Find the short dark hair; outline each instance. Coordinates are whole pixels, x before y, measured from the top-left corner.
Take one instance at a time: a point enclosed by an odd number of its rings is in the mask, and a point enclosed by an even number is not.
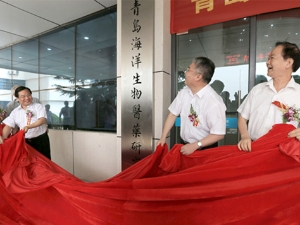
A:
[[[282,55],[285,60],[289,58],[292,58],[294,62],[293,63],[292,68],[293,72],[296,72],[300,66],[300,51],[297,45],[296,44],[284,41],[285,42],[276,42],[275,47],[280,46],[284,47],[283,48],[282,51]]]
[[[19,98],[19,92],[24,90],[28,90],[31,95],[32,93],[32,92],[28,87],[22,86],[18,86],[20,87],[16,88],[15,93],[15,97],[18,98]]]
[[[208,83],[210,82],[213,76],[215,70],[215,66],[214,62],[206,57],[196,57],[195,59],[194,57],[193,63],[195,64],[195,68],[198,72],[202,74],[203,80],[204,80]]]

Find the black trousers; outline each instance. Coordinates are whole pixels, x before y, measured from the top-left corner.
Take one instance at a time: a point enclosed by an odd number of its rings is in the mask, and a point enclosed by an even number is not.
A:
[[[27,139],[25,139],[26,141],[30,146],[34,148],[42,154],[51,160],[50,147],[50,142],[49,137],[47,132],[45,132],[45,133],[39,136],[33,138]]]
[[[203,147],[197,150],[205,150],[211,148],[218,147],[218,142],[214,143],[208,146]],[[181,140],[181,144],[190,144],[182,139]]]

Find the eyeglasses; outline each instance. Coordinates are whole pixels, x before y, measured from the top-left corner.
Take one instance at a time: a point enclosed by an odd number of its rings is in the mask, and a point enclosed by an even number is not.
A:
[[[193,72],[188,66],[188,68],[184,71],[185,75],[187,72],[192,72],[197,73],[195,74],[200,74],[200,72],[194,70]]]
[[[190,72],[191,71],[189,67],[185,69],[187,70],[184,71],[184,73]]]

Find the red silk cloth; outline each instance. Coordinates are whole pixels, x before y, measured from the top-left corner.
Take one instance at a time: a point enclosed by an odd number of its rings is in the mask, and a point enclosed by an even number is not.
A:
[[[6,225],[20,224],[25,225],[64,225],[68,224],[77,225],[105,225],[109,224],[124,225],[176,225],[189,224],[194,225],[239,224],[300,224],[300,166],[299,161],[300,143],[297,139],[287,137],[288,132],[294,129],[291,125],[274,125],[270,132],[252,144],[252,153],[239,151],[236,146],[225,146],[203,151],[197,151],[189,156],[184,156],[179,152],[181,145],[175,145],[169,152],[166,146],[157,148],[154,153],[115,176],[105,181],[86,183],[78,179],[45,157],[25,143],[23,130],[8,139],[0,148],[0,223]]]

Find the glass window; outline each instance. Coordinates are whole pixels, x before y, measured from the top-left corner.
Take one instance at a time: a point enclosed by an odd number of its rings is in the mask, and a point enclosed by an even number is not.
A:
[[[111,14],[77,25],[76,47],[76,99],[74,105],[76,113],[76,120],[77,128],[83,129],[110,130],[116,130],[116,60],[116,39],[117,35],[116,24],[116,14]]]
[[[53,122],[52,128],[63,129],[74,129],[74,113],[73,106],[75,98],[75,82],[74,84],[75,76],[75,26],[40,37],[40,86],[41,90],[49,89],[46,91],[41,91],[41,100],[45,105],[48,104],[53,116],[58,119]]]
[[[18,73],[17,72],[12,70],[11,67],[11,47],[9,47],[4,49],[0,50],[0,107],[3,108],[12,100],[11,92],[10,90],[12,86],[12,77],[16,75]]]
[[[21,85],[29,87],[32,91],[32,95],[40,100],[52,113],[52,124],[51,128],[58,129],[76,129],[95,130],[116,131],[116,51],[117,29],[116,6],[100,12],[82,20],[62,28],[21,43],[0,50],[0,107],[4,108],[13,98],[10,90],[13,85]]]
[[[25,86],[29,87],[32,91],[36,91],[39,90],[38,81],[38,41],[37,39],[34,39],[12,46],[12,71],[16,71],[16,75],[12,78],[15,79],[25,81]],[[14,85],[16,84],[14,81]]]
[[[12,78],[17,76],[17,71],[13,71],[12,69],[11,52],[11,47],[9,47],[4,49],[0,50],[0,107],[3,108],[12,100],[11,89],[13,85],[12,80]]]
[[[40,37],[40,63],[41,85],[41,89],[52,88],[55,86],[67,86],[74,87],[75,67],[75,26],[67,29]]]
[[[11,69],[12,65],[11,56],[12,52],[11,54],[11,47],[10,47],[0,50],[0,65],[2,69],[12,70]]]
[[[54,89],[52,90],[48,90],[40,91],[40,99],[41,103],[45,106],[48,105],[50,111],[52,116],[51,127],[49,128],[54,129],[63,129],[68,130],[75,129],[74,126],[74,113],[73,111],[74,97],[69,97],[66,95],[62,95],[61,91],[58,91]],[[65,108],[66,104],[65,102],[67,102],[69,108],[67,113],[63,108]]]

